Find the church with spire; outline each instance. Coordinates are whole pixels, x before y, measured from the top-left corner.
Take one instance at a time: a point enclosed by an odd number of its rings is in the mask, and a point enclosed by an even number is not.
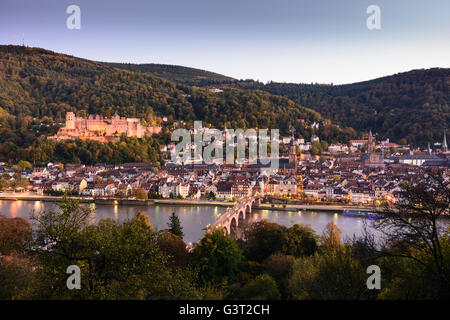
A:
[[[295,144],[295,140],[294,136],[295,130],[292,126],[290,130],[291,134],[291,139],[289,147],[289,164],[291,164],[294,168],[295,171],[297,171],[297,153]]]
[[[376,152],[375,151],[375,141],[372,133],[370,129],[368,136],[367,149],[366,154],[364,154],[361,158],[361,160],[364,166],[372,168],[381,168],[385,166],[384,164],[384,160],[381,154]]]
[[[291,175],[295,175],[297,172],[298,165],[297,156],[297,149],[295,143],[294,132],[295,134],[295,129],[292,125],[289,130],[291,134],[291,140],[289,145],[289,149],[288,158],[280,158],[279,161],[279,168],[278,173],[290,176]]]

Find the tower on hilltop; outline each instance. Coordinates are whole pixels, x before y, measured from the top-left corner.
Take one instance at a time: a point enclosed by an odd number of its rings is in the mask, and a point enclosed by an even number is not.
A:
[[[66,128],[69,129],[74,129],[75,127],[75,116],[73,112],[67,112],[66,115]]]
[[[442,145],[442,151],[444,152],[448,152],[448,148],[446,136],[446,132],[444,130],[444,135]]]

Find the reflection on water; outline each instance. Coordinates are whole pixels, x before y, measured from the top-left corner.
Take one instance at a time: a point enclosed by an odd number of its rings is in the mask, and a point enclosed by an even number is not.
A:
[[[114,210],[113,208],[114,215],[114,219],[117,220],[118,218],[118,211],[119,213],[118,205],[114,205]]]
[[[351,238],[355,235],[361,235],[364,228],[364,221],[365,219],[357,217],[352,217],[344,216],[341,214],[331,212],[301,211],[294,213],[290,211],[279,211],[255,210],[249,222],[251,223],[265,219],[269,221],[290,227],[296,224],[308,225],[315,230],[318,235],[322,235],[323,232],[327,224],[332,221],[341,229],[343,239],[347,238]]]
[[[120,222],[124,222],[134,218],[138,211],[142,211],[149,216],[154,227],[159,230],[167,229],[167,226],[171,213],[174,212],[179,216],[185,236],[184,238],[185,242],[195,242],[201,238],[204,233],[204,229],[208,224],[212,224],[218,216],[226,211],[226,207],[214,206],[199,206],[195,207],[191,206],[171,206],[167,205],[145,206],[121,205],[98,205],[93,204],[83,204],[89,206],[95,210],[93,221],[97,222],[102,219],[109,218],[114,219]],[[364,227],[363,218],[341,216],[337,213],[298,211],[286,211],[254,210],[250,218],[250,222],[258,221],[263,219],[290,227],[295,224],[302,224],[311,226],[317,234],[321,235],[327,223],[333,220],[342,231],[344,237],[351,237],[355,234],[360,235]],[[39,213],[43,210],[53,210],[57,209],[57,205],[51,202],[33,201],[12,201],[0,200],[0,213],[9,217],[18,217],[29,218],[33,212]]]

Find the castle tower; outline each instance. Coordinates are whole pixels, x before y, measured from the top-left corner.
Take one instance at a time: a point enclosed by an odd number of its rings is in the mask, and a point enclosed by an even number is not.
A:
[[[66,128],[69,129],[75,129],[75,116],[73,112],[67,112],[66,115]]]
[[[446,133],[444,130],[444,134],[442,146],[442,151],[444,152],[448,152],[448,149],[446,137]]]

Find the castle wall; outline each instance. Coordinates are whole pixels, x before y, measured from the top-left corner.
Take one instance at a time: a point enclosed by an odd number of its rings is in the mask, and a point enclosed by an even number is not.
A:
[[[61,128],[56,135],[49,138],[59,140],[79,138],[101,141],[113,141],[109,138],[123,134],[129,137],[141,138],[148,134],[149,135],[161,133],[161,127],[145,127],[141,125],[140,119],[136,118],[126,118],[115,115],[110,119],[105,119],[99,115],[90,115],[86,118],[76,117],[73,112],[68,112],[66,115],[66,123],[65,127]]]

